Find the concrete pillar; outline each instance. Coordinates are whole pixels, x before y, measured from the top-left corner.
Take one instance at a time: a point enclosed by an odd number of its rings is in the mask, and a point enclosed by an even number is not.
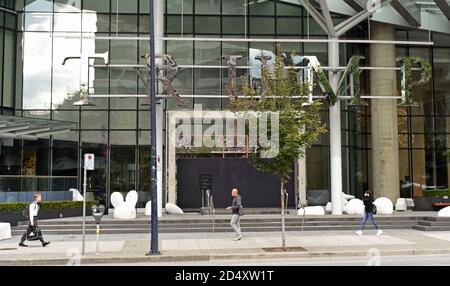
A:
[[[176,148],[174,144],[172,144],[172,140],[175,140],[171,137],[174,135],[174,130],[176,130],[176,121],[174,121],[174,116],[176,116],[174,113],[169,111],[167,114],[167,130],[168,142],[166,150],[167,154],[167,185],[166,189],[167,197],[167,203],[177,204],[177,184],[176,175],[177,171],[176,160]]]
[[[330,158],[331,188],[332,210],[332,215],[343,215],[342,196],[342,154],[341,109],[341,104],[338,100],[335,105],[330,107]],[[329,67],[340,67],[339,58],[340,60],[339,51],[339,42],[330,42],[328,47],[329,61]],[[337,91],[339,82],[339,72],[331,71],[329,76],[330,84],[334,91]]]
[[[163,199],[163,160],[164,157],[163,152],[163,147],[165,140],[163,131],[164,127],[164,106],[161,102],[161,104],[157,104],[157,123],[156,121],[157,129],[157,157],[158,163],[157,174],[158,182],[157,180],[158,203],[158,216],[161,217],[162,215]],[[154,0],[155,22],[155,51],[157,55],[163,53],[164,53],[164,43],[161,39],[164,35],[164,0]]]
[[[298,162],[297,168],[298,172],[297,173],[298,178],[297,188],[297,192],[299,200],[297,203],[296,207],[303,203],[303,204],[307,204],[307,200],[306,187],[307,180],[306,169],[307,171],[306,156],[305,158],[299,159]]]
[[[382,197],[386,197],[390,199],[395,203],[400,194],[399,185],[399,167],[398,122],[398,100],[377,99],[371,101],[372,141],[372,155],[373,191],[376,198]],[[393,70],[377,70],[371,72],[371,95],[376,96],[395,96],[397,93],[397,73]],[[388,67],[396,67],[396,45],[376,44],[371,44],[370,49],[370,60],[371,66]],[[372,23],[372,40],[395,40],[395,29],[392,25],[380,23]]]

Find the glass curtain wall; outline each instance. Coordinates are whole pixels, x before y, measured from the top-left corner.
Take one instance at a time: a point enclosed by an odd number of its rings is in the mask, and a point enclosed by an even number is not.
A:
[[[277,1],[220,0],[213,1],[207,0],[179,0],[175,1],[166,0],[165,32],[167,36],[200,37],[239,37],[262,38],[327,38],[324,33],[313,19],[299,6]],[[255,53],[260,53],[261,49],[265,53],[274,55],[275,43],[200,42],[184,42],[169,41],[165,43],[167,53],[175,57],[180,65],[227,65],[226,61],[220,58],[226,55],[242,55],[243,59],[238,61],[238,65],[245,66],[254,62]],[[210,95],[227,95],[226,87],[228,82],[228,70],[202,69],[183,69],[173,83],[180,94]],[[329,192],[329,136],[325,133],[308,152],[308,191]],[[281,51],[287,54],[294,52],[299,55],[311,54],[317,56],[324,66],[328,63],[327,44],[291,44],[279,43]],[[195,104],[202,104],[204,110],[210,109],[215,110],[229,109],[229,99],[201,98],[187,100],[187,106],[178,106],[173,102],[168,102],[168,109],[185,109],[192,110]],[[328,111],[325,104],[322,114],[323,121],[328,123]],[[249,72],[242,69],[237,72],[237,78]],[[256,77],[251,70],[252,76]]]
[[[404,108],[399,109],[400,161],[401,196],[409,198],[422,197],[426,190],[439,189],[447,189],[449,185],[449,178],[448,141],[449,135],[448,117],[449,113],[448,102],[450,94],[448,93],[449,79],[448,75],[450,56],[448,52],[450,45],[450,37],[447,35],[433,34],[434,47],[430,48],[416,47],[398,47],[398,56],[416,56],[421,57],[433,64],[433,79],[429,84],[418,86],[413,89],[414,100],[418,103],[420,107]],[[400,31],[409,40],[428,40],[429,36],[428,32],[414,31]],[[419,80],[420,74],[414,72],[414,80]]]
[[[143,94],[145,89],[134,69],[121,67],[106,67],[102,60],[91,61],[91,67],[81,67],[79,61],[71,60],[62,65],[64,59],[82,53],[91,54],[109,52],[110,63],[114,65],[131,65],[145,63],[139,56],[148,52],[148,41],[82,39],[78,36],[147,36],[149,31],[148,0],[91,0],[79,1],[57,0],[17,0],[0,2],[15,8],[19,15],[0,11],[0,74],[1,106],[3,114],[75,122],[80,127],[72,133],[34,142],[17,140],[3,141],[2,156],[6,149],[11,158],[2,157],[2,174],[61,177],[62,182],[44,182],[37,184],[58,190],[81,189],[81,155],[89,151],[97,155],[97,170],[90,175],[89,191],[91,197],[107,202],[112,191],[124,192],[134,189],[140,192],[140,206],[145,205],[149,188],[150,115],[147,106],[142,105],[144,99],[94,98],[95,107],[76,107],[72,104],[78,100],[82,73],[87,75],[91,95]],[[413,47],[398,47],[398,55],[420,56],[433,62],[434,78],[432,84],[413,90],[421,108],[399,110],[399,119],[402,197],[421,196],[424,188],[447,187],[450,174],[447,155],[449,150],[448,109],[449,36],[436,34],[432,36],[436,44],[433,48]],[[165,35],[170,36],[198,37],[319,38],[327,37],[314,20],[299,6],[275,1],[221,0],[165,0]],[[343,105],[343,143],[345,192],[357,194],[370,187],[371,146],[369,109],[352,110]],[[165,48],[167,53],[175,57],[180,65],[227,65],[221,56],[239,54],[244,57],[237,65],[249,65],[253,51],[263,50],[273,52],[276,45],[269,43],[255,43],[166,41]],[[227,71],[219,69],[190,69],[181,69],[173,83],[180,95],[226,95]],[[308,152],[308,191],[329,191],[329,134],[324,134]],[[322,65],[328,65],[327,44],[309,43],[305,44],[281,44],[282,52],[317,56]],[[194,104],[202,104],[205,109],[228,109],[228,99],[212,99],[198,98],[187,100],[188,105],[178,106],[172,99],[167,102],[168,109],[193,109]],[[428,40],[428,33],[398,30],[398,39]],[[341,64],[345,64],[349,56],[357,52],[367,55],[366,47],[342,47]],[[324,104],[323,121],[328,124],[328,110]],[[238,77],[245,74],[246,70],[238,70]],[[337,22],[343,20],[335,16]],[[357,29],[368,30],[363,26]]]
[[[11,12],[0,10],[0,96],[0,111],[6,115],[13,115],[12,112],[14,108],[15,100],[15,69],[17,26],[17,16],[14,12],[12,2],[14,1],[0,1],[0,7],[13,10]]]
[[[20,0],[16,3],[19,13],[18,38],[23,39],[23,75],[20,101],[16,101],[16,115],[21,116],[76,122],[80,128],[71,133],[63,136],[56,136],[39,144],[39,150],[48,150],[36,158],[39,174],[45,169],[48,176],[68,178],[77,178],[69,185],[55,182],[51,185],[58,190],[82,189],[81,177],[82,155],[86,153],[96,154],[96,170],[89,173],[88,184],[88,198],[97,199],[108,205],[110,194],[117,191],[125,194],[131,190],[143,192],[139,196],[139,207],[144,207],[149,198],[144,193],[149,192],[144,178],[150,170],[145,154],[149,149],[150,138],[139,141],[139,137],[150,136],[150,118],[149,107],[142,105],[144,101],[136,98],[108,98],[102,97],[93,99],[95,106],[87,107],[75,107],[74,102],[78,101],[82,77],[87,74],[90,95],[135,95],[145,93],[145,88],[139,81],[138,74],[134,68],[116,67],[119,65],[135,65],[143,62],[139,55],[148,53],[148,42],[133,40],[128,41],[89,39],[79,36],[148,36],[149,29],[148,0],[94,0],[78,1],[56,0]],[[117,66],[107,67],[102,59],[91,60],[89,67],[81,66],[79,59],[69,60],[63,65],[64,59],[82,54],[101,54],[109,51],[109,63]],[[145,182],[143,186],[139,185],[139,181]]]

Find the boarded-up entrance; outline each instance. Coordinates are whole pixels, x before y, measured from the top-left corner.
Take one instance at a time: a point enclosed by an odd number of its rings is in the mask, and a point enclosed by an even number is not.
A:
[[[185,209],[194,208],[200,208],[202,205],[202,189],[206,189],[211,188],[211,194],[214,198],[214,204],[216,208],[227,208],[231,203],[231,198],[230,193],[232,188],[238,188],[243,198],[243,206],[249,208],[269,208],[280,207],[280,186],[279,179],[275,176],[269,173],[260,172],[253,166],[251,162],[245,159],[227,158],[185,158],[177,160],[177,203],[180,207]],[[288,206],[292,208],[295,206],[294,187],[291,182],[287,187],[289,198]]]

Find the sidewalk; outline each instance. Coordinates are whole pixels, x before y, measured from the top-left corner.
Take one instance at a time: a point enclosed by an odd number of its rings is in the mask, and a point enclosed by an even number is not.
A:
[[[285,252],[275,249],[281,247],[281,233],[247,233],[243,240],[236,242],[232,240],[232,234],[203,234],[161,235],[160,240],[161,256],[149,256],[145,254],[149,251],[149,235],[131,235],[125,236],[111,235],[102,237],[100,255],[95,255],[95,236],[87,236],[86,255],[81,257],[81,236],[56,236],[47,238],[53,242],[46,248],[42,248],[38,242],[30,242],[28,248],[17,248],[18,236],[11,240],[0,242],[0,265],[59,265],[78,264],[121,263],[199,261],[237,259],[265,259],[309,257],[352,256],[368,256],[368,251],[379,252],[383,255],[415,255],[450,254],[450,232],[427,233],[412,230],[388,231],[382,236],[376,236],[372,230],[361,237],[347,231],[335,232],[291,232],[287,234],[287,245],[292,251]]]

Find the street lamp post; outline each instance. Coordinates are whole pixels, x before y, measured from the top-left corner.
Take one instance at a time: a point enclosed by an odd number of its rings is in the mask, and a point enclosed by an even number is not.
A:
[[[149,87],[148,89],[150,102],[151,122],[151,203],[151,248],[150,255],[159,255],[158,242],[158,215],[157,170],[157,160],[156,115],[156,78],[155,31],[154,21],[155,17],[154,0],[149,0],[150,26],[150,53],[147,58],[148,76]]]

